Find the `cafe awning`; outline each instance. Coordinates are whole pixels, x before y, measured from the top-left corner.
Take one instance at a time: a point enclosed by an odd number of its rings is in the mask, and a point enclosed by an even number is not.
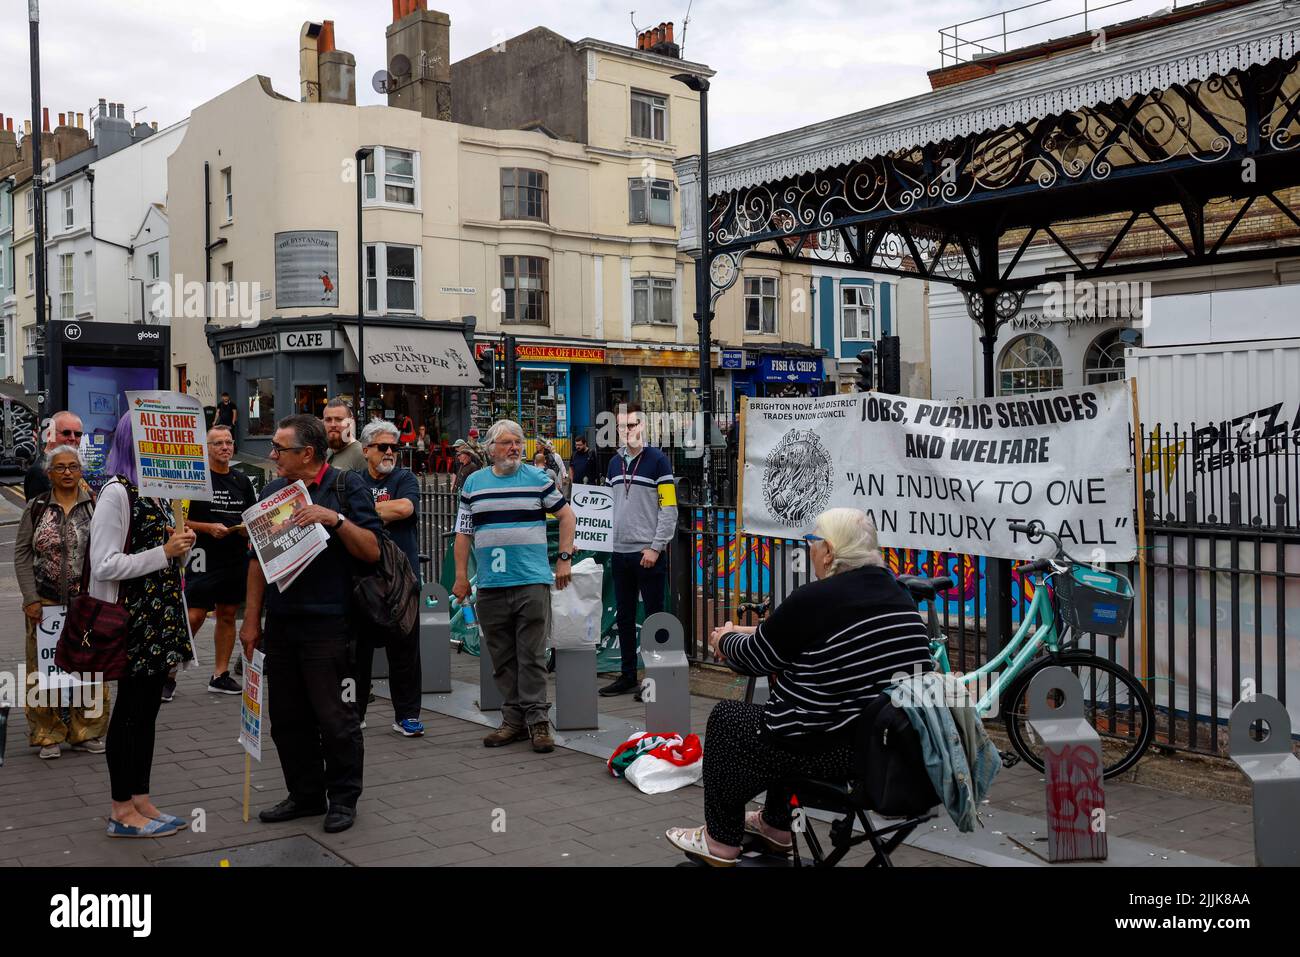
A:
[[[405,385],[435,385],[477,387],[481,382],[479,371],[462,334],[458,331],[434,328],[395,327],[367,323],[365,331],[365,351],[364,374],[367,382]],[[359,356],[357,327],[348,324],[346,334],[354,355]]]

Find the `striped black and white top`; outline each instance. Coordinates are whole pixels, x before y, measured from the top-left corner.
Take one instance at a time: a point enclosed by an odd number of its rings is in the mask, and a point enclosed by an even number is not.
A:
[[[848,571],[803,586],[792,592],[752,634],[734,632],[723,636],[718,646],[729,667],[745,675],[773,675],[769,699],[763,714],[763,732],[784,744],[818,745],[826,735],[838,740],[869,703],[900,676],[932,670],[927,629],[909,594],[886,568],[871,566]]]

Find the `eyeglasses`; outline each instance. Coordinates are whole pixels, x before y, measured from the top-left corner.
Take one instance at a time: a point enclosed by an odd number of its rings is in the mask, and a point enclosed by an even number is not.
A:
[[[813,543],[813,542],[826,541],[823,537],[812,534],[807,534],[802,537],[806,542]]]
[[[59,430],[59,435],[65,438],[69,438],[70,437],[80,439],[83,435],[83,431],[68,429]]]
[[[373,443],[367,448],[373,448],[378,450],[382,453],[386,453],[395,452],[399,446],[394,443]]]
[[[269,455],[276,456],[286,452],[297,451],[301,451],[308,447],[303,446],[289,447],[282,447],[272,442]]]
[[[78,463],[72,463],[70,464],[61,464],[49,466],[49,472],[54,473],[74,473],[81,472],[82,466]]]

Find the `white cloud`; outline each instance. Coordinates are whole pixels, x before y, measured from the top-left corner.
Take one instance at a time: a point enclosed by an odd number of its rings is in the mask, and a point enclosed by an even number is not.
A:
[[[337,45],[356,56],[359,103],[383,102],[371,87],[371,76],[383,67],[390,5],[375,0],[43,0],[41,14],[43,103],[54,114],[69,110],[88,113],[99,97],[126,104],[128,113],[145,106],[138,119],[165,126],[255,73],[268,75],[279,93],[298,98],[297,47],[299,29],[305,20],[334,19]],[[686,36],[686,56],[717,69],[710,103],[712,148],[723,147],[927,91],[926,71],[939,66],[939,28],[1008,7],[986,0],[945,0],[921,5],[835,0],[694,0]],[[588,36],[631,45],[634,39],[629,7],[641,28],[672,19],[680,40],[687,0],[669,0],[658,7],[643,0],[488,0],[441,3],[451,17],[451,59],[460,59],[541,24],[573,40]],[[26,3],[6,0],[0,18],[0,113],[22,119],[30,113]],[[1112,21],[1141,15],[1166,4],[1160,0],[1136,0],[1096,16]],[[1024,37],[1038,39],[1074,32],[1083,26],[1078,19]],[[1080,0],[1052,0],[1064,14],[1082,6]],[[979,25],[962,36],[984,36],[993,29]]]

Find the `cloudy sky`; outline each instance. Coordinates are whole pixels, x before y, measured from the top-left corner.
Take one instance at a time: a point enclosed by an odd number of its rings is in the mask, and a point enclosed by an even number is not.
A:
[[[430,0],[451,16],[451,54],[453,62],[541,24],[571,39],[590,37],[631,45],[638,28],[673,20],[680,43],[684,16],[691,1],[684,56],[717,69],[710,103],[712,147],[718,148],[928,91],[927,70],[940,66],[940,28],[1018,6],[1020,0],[934,0],[925,3],[844,0]],[[303,21],[334,19],[338,46],[356,56],[360,103],[382,103],[368,79],[384,66],[384,29],[392,19],[389,0],[41,0],[42,97],[52,115],[70,110],[88,113],[99,98],[126,103],[127,114],[166,127],[197,106],[254,74],[268,75],[278,93],[298,97],[297,37]],[[27,0],[0,0],[0,113],[22,119],[30,115]],[[1053,0],[1007,18],[1011,27],[1082,11],[1083,0]],[[1094,16],[1091,25],[1131,18],[1170,5],[1174,0],[1132,0]],[[1030,42],[1080,31],[1084,23],[1077,17],[1017,37]],[[962,28],[962,37],[980,38],[993,32],[1000,20]]]

